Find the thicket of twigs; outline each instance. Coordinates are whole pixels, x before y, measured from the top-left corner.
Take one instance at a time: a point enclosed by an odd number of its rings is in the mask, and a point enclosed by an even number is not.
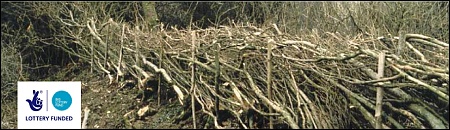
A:
[[[77,51],[72,51],[68,44],[57,45],[91,64],[93,71],[106,73],[110,79],[110,83],[119,82],[121,78],[129,74],[139,81],[139,89],[147,88],[147,82],[160,80],[159,89],[170,88],[170,93],[176,93],[180,103],[189,106],[198,103],[195,109],[211,117],[216,128],[225,127],[218,123],[228,121],[220,115],[230,114],[230,124],[246,128],[263,127],[268,117],[273,117],[273,124],[277,127],[302,128],[345,128],[349,125],[360,125],[365,128],[375,127],[375,120],[374,116],[377,87],[384,88],[381,116],[383,128],[448,128],[448,44],[433,38],[417,34],[404,34],[394,37],[382,37],[378,38],[359,36],[351,37],[329,32],[322,34],[316,33],[300,37],[282,33],[275,24],[262,28],[242,24],[205,29],[179,30],[175,29],[168,31],[161,25],[161,31],[148,33],[110,20],[104,23],[89,20],[82,23],[73,21],[67,22],[67,26],[75,26],[70,35],[77,46]],[[381,52],[386,53],[384,73],[381,78],[377,76],[378,59]],[[108,42],[104,36],[110,36]],[[195,102],[190,102],[192,96]]]

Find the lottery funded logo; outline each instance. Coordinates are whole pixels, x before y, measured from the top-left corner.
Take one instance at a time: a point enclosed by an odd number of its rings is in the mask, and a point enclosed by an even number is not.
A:
[[[68,129],[81,129],[81,82],[18,82],[18,128],[21,129]]]
[[[42,94],[43,92],[42,90],[40,91],[33,90],[33,95],[34,95],[32,99],[31,100],[29,99],[26,100],[29,104],[31,110],[36,111],[37,111],[41,110],[43,105],[42,104],[43,100],[40,100],[42,99],[38,97],[39,93]]]

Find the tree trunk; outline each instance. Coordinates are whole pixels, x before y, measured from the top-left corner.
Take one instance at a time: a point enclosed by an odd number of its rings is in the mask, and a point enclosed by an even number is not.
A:
[[[151,28],[156,25],[157,25],[159,20],[158,19],[157,13],[155,7],[155,2],[144,2],[142,3],[143,9],[143,16],[145,20],[146,21],[149,28]]]

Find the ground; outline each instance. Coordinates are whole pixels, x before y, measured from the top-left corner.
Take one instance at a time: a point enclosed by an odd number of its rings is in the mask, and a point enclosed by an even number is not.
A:
[[[120,87],[120,84],[116,83],[109,84],[109,79],[100,75],[96,76],[90,76],[92,75],[87,67],[75,67],[77,66],[63,69],[53,76],[46,79],[47,80],[56,79],[66,81],[82,81],[82,115],[84,119],[84,108],[87,107],[90,109],[89,115],[87,121],[87,128],[95,128],[112,129],[116,128],[121,129],[127,128],[146,129],[154,129],[158,128],[165,129],[180,129],[193,128],[191,118],[182,118],[182,116],[186,116],[184,107],[176,100],[169,98],[163,101],[159,107],[157,103],[155,94],[149,91],[143,91],[136,87]],[[2,99],[2,119],[1,128],[17,128],[17,104],[15,100],[6,101]],[[143,116],[139,117],[137,112],[148,105],[149,109]],[[143,97],[144,93],[148,97]]]

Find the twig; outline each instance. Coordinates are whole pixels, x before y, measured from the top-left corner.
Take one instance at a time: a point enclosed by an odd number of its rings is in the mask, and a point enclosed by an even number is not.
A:
[[[292,71],[289,71],[290,77],[292,80],[292,85],[291,85],[294,90],[295,90],[296,94],[297,101],[305,102],[304,109],[301,109],[300,104],[302,103],[297,103],[297,108],[299,109],[302,120],[302,129],[305,129],[306,127],[306,122],[308,117],[313,118],[313,117],[309,115],[311,115],[311,111],[308,108],[308,106],[313,110],[315,111],[314,107],[311,101],[305,94],[302,90],[298,89],[298,84],[297,86],[296,80]],[[314,127],[317,128],[314,119],[310,120],[312,121]],[[289,64],[289,70],[291,70],[291,66]],[[307,117],[304,116],[306,115],[302,112],[305,111]],[[316,115],[315,113],[314,115]]]
[[[314,111],[316,111],[315,105],[314,107],[312,102],[303,91],[300,90],[298,91],[302,98],[303,99],[304,99],[306,103],[305,108],[305,112],[312,122],[313,125],[316,129],[317,127],[315,119],[317,120],[319,119],[316,113],[315,114]],[[307,81],[307,82],[311,84],[317,88],[324,89],[324,87],[320,86],[315,83],[304,74],[303,70],[300,70],[300,71],[303,76]],[[307,109],[308,107],[309,105],[310,110]],[[315,116],[311,115],[314,113],[314,115]],[[295,85],[294,87],[296,87]],[[311,112],[312,110],[313,112]]]
[[[144,79],[138,78],[140,83],[139,84],[139,88],[141,88],[145,87],[145,83],[149,80],[154,78],[154,75],[152,74],[150,74],[140,67],[136,65],[131,66],[134,68],[144,76]]]
[[[294,121],[290,114],[285,110],[283,110],[283,108],[277,105],[272,102],[267,98],[263,95],[263,93],[256,85],[253,80],[253,79],[250,74],[246,71],[241,70],[233,67],[231,67],[233,70],[238,71],[244,73],[247,78],[249,82],[250,86],[253,90],[257,96],[258,97],[266,104],[271,107],[276,111],[280,113],[285,119],[289,126],[294,129],[299,129],[299,127],[297,123],[295,122]],[[229,67],[232,66],[225,63],[222,63],[225,65]]]
[[[375,126],[374,120],[375,120],[374,118],[367,109],[366,109],[356,100],[354,99],[356,98],[351,98],[351,97],[349,98],[352,103],[355,104],[362,114],[363,114],[364,118],[365,118],[369,121],[372,126]],[[389,127],[384,124],[382,124],[384,130],[385,129],[390,129]]]
[[[353,79],[356,81],[349,81],[345,79],[341,79],[343,80],[353,84],[366,84],[375,83],[379,83],[387,81],[396,80],[394,79],[402,78],[402,75],[398,74],[397,75],[385,78],[382,78],[373,80],[365,81],[361,81],[357,79]]]
[[[449,47],[449,44],[438,40],[437,39],[422,35],[418,34],[407,34],[405,35],[406,39],[413,38],[417,38],[427,40],[441,46],[445,47]]]
[[[99,37],[97,31],[96,33],[95,24],[93,20],[87,22],[87,26],[90,31],[90,34],[96,38],[101,44],[106,45],[106,43]],[[91,25],[88,24],[91,23]]]
[[[101,64],[99,60],[97,60],[96,64],[97,62],[97,64],[100,68],[102,70],[106,73],[109,78],[109,84],[111,84],[114,80],[113,76],[110,74],[111,72],[105,69]]]
[[[197,95],[195,95],[196,101],[197,99],[198,103],[199,101],[202,108],[202,112],[206,113],[207,114],[212,117],[213,117],[214,121],[214,124],[217,129],[222,129],[224,128],[220,126],[218,122],[218,118],[212,114],[212,113],[205,110],[204,103],[203,105]]]
[[[86,128],[87,122],[87,120],[89,115],[90,109],[87,107],[85,107],[84,112],[84,118],[82,124],[82,129],[86,129],[87,127]]]
[[[406,44],[408,48],[412,49],[416,55],[418,55],[423,62],[429,62],[421,52],[412,46],[409,42],[405,41],[405,45]]]
[[[411,120],[412,120],[414,124],[417,127],[415,128],[425,129],[425,128],[417,117],[416,117],[410,112],[409,111],[397,108],[394,108],[391,103],[387,102],[386,105],[387,106],[392,110],[401,114],[407,117]]]
[[[276,24],[273,24],[273,26],[277,32],[278,35],[282,35],[282,33],[278,28]]]
[[[441,97],[446,101],[448,102],[449,100],[449,95],[446,94],[441,91],[435,87],[434,87],[423,82],[418,79],[415,78],[411,76],[405,72],[400,69],[399,69],[395,64],[391,66],[394,70],[398,72],[407,78],[407,79],[412,81],[418,84],[423,86],[427,89],[435,93],[440,97]]]
[[[427,45],[439,48],[440,49],[444,49],[444,47],[435,43],[425,40],[416,38],[409,38],[408,41],[413,42],[417,42]]]
[[[149,65],[155,72],[160,73],[162,74],[164,78],[169,84],[170,85],[173,87],[178,96],[179,103],[183,105],[184,95],[180,88],[176,85],[174,83],[172,79],[167,73],[165,69],[158,68],[157,66],[150,62],[145,59],[145,56],[141,55],[142,59],[144,64]]]

